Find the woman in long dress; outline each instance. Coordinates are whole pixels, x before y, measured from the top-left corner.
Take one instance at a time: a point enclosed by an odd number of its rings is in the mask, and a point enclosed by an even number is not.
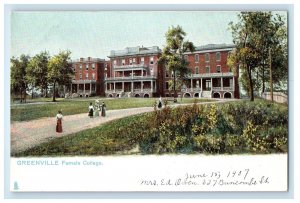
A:
[[[106,106],[104,102],[103,102],[101,106],[101,116],[104,117],[106,116]]]
[[[91,118],[93,118],[94,108],[92,104],[93,103],[90,103],[88,116]]]
[[[162,108],[162,98],[160,97],[158,101],[158,107],[159,109]]]
[[[94,117],[99,117],[99,110],[100,112],[99,106],[96,106],[95,109],[94,113]]]
[[[60,111],[58,111],[58,114],[56,116],[57,121],[56,128],[56,132],[58,133],[62,133],[62,117],[63,119],[62,112]]]

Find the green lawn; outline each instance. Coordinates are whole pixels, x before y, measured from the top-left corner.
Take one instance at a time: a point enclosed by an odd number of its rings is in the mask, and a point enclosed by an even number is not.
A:
[[[100,99],[98,98],[76,99],[61,99],[56,102],[50,102],[52,98],[48,99],[43,98],[35,100],[30,102],[39,102],[43,101],[45,103],[37,104],[28,103],[30,104],[11,105],[11,121],[25,121],[32,120],[44,117],[54,117],[57,113],[58,110],[62,110],[63,115],[71,115],[88,112],[88,107],[90,102],[95,102],[95,99]],[[108,110],[118,109],[122,109],[140,107],[149,107],[153,106],[157,98],[133,98],[111,99],[106,99],[100,98],[101,101],[103,101],[106,103]],[[195,99],[191,98],[178,99],[178,103],[193,103]],[[206,102],[212,100],[206,99],[197,99],[197,102]],[[169,102],[170,105],[174,102]]]
[[[149,113],[132,116],[112,121],[94,128],[86,130],[66,136],[54,139],[48,142],[16,154],[11,155],[17,157],[36,156],[89,156],[136,153],[149,154],[182,153],[192,154],[193,153],[216,154],[233,154],[250,153],[254,154],[277,153],[287,153],[288,149],[288,110],[287,105],[277,104],[262,100],[252,102],[240,100],[241,101],[222,104],[214,105],[204,105],[182,106],[175,108],[167,108]]]
[[[124,129],[132,125],[132,129],[137,130],[134,126],[140,126],[141,133],[145,128],[143,128],[143,120],[147,114],[141,114],[120,119],[113,121],[95,128],[90,129],[70,135],[58,138],[25,151],[17,154],[12,154],[12,156],[20,157],[29,156],[62,156],[87,155],[91,156],[96,155],[103,155],[114,154],[119,151],[129,150],[133,148],[137,143],[137,134],[128,132],[124,134]]]

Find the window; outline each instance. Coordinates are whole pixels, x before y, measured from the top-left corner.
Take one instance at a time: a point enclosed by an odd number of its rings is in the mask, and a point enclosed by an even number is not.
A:
[[[144,64],[144,57],[141,57],[141,64]]]
[[[169,77],[169,72],[167,70],[165,73],[165,77]]]
[[[88,79],[88,73],[86,73],[86,79]]]
[[[197,53],[195,56],[195,63],[199,63],[199,55]]]
[[[136,63],[136,58],[133,58],[133,63]]]
[[[187,61],[188,61],[188,55],[184,55],[184,60]]]
[[[82,69],[82,65],[81,63],[79,68]]]
[[[209,54],[210,53],[206,53],[205,56],[205,61],[208,62],[209,62],[210,59]]]
[[[206,88],[209,89],[210,89],[211,85],[211,81],[210,80],[206,80]]]
[[[195,74],[199,74],[199,67],[195,67]]]
[[[94,81],[95,77],[95,73],[92,73],[92,78]]]
[[[221,66],[219,64],[217,67],[217,73],[221,73]]]
[[[129,65],[132,65],[132,58],[129,58]]]
[[[95,69],[95,64],[93,63],[92,65],[92,69]]]
[[[122,59],[122,65],[125,65],[125,59]]]
[[[114,60],[113,63],[114,66],[118,65],[117,64],[117,60]]]
[[[220,52],[217,52],[216,55],[216,60],[219,61],[221,60],[221,57]]]
[[[89,64],[86,64],[86,70],[88,70],[89,66]]]
[[[210,67],[208,66],[206,66],[206,73],[210,73]]]
[[[152,55],[150,58],[150,64],[154,64],[154,57]]]
[[[80,73],[80,81],[82,78],[82,73]]]

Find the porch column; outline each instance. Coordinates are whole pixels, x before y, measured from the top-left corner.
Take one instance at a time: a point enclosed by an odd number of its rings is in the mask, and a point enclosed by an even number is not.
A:
[[[110,92],[112,89],[112,83],[108,84],[110,85]]]
[[[124,70],[123,72],[123,78],[124,76]]]
[[[124,82],[122,82],[122,92],[124,92]],[[123,73],[124,73],[124,72],[123,71]]]
[[[105,92],[107,92],[107,83],[105,83]]]
[[[233,87],[232,88],[234,92],[235,89],[235,77],[233,77]]]
[[[201,93],[203,90],[202,77],[201,79],[201,87],[200,85],[201,89]]]
[[[92,92],[92,83],[90,81],[90,95]]]
[[[191,91],[193,91],[193,79],[191,79]]]
[[[141,92],[143,92],[143,81],[141,81]]]
[[[71,89],[70,87],[71,91],[71,95],[72,93],[72,88],[73,84],[71,84]]]
[[[77,85],[77,92],[76,93],[80,92],[79,91],[79,82]]]
[[[84,89],[83,93],[85,94],[85,79],[84,82]]]
[[[133,77],[133,69],[132,72],[131,76]]]
[[[223,92],[223,77],[221,77],[221,89]]]
[[[115,81],[114,83],[113,92],[115,92]]]
[[[94,87],[95,91],[95,94],[97,94],[97,83],[95,83],[95,89]]]
[[[153,81],[151,79],[151,92],[153,92]]]
[[[135,92],[134,91],[133,87],[134,89],[134,85],[132,81],[131,83],[131,92]]]

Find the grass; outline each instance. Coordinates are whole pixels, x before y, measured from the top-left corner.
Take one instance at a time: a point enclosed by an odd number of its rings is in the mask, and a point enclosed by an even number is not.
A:
[[[117,133],[122,132],[123,126],[136,126],[140,124],[147,114],[141,114],[112,121],[104,125],[101,125],[98,127],[90,129],[70,135],[54,139],[48,142],[27,150],[23,152],[11,155],[16,157],[33,156],[49,156],[88,155],[92,156],[95,155],[103,155],[114,154],[120,151],[132,149],[136,144],[134,141],[136,137],[136,134],[126,133],[125,137],[123,133]]]
[[[57,114],[58,110],[62,110],[63,115],[71,115],[83,113],[88,113],[88,107],[90,102],[94,103],[97,98],[81,99],[62,99],[55,102],[45,102],[47,101],[51,101],[51,99],[45,100],[43,99],[44,103],[34,104],[29,104],[11,105],[11,121],[27,121],[36,119],[44,117],[53,117]],[[143,107],[149,107],[153,106],[157,98],[133,98],[111,99],[106,99],[100,98],[100,100],[105,102],[108,110],[121,109]],[[195,99],[191,98],[178,99],[178,103],[193,103]],[[202,102],[213,101],[208,99],[197,99],[197,102]],[[169,102],[170,105],[172,102]],[[40,101],[40,99],[37,100]]]
[[[170,110],[164,109],[160,111],[132,116],[112,121],[94,128],[86,130],[66,136],[54,139],[48,142],[16,154],[11,155],[17,157],[36,156],[90,156],[120,154],[126,154],[139,145],[139,150],[132,153],[153,154],[176,153],[206,153],[211,154],[226,153],[232,154],[249,153],[253,154],[262,153],[286,153],[288,149],[288,145],[284,139],[287,139],[287,106],[280,104],[273,104],[268,101],[260,100],[255,102],[243,101],[239,101],[234,103],[218,104],[217,112],[213,113],[211,106],[204,106],[202,112],[192,111],[196,106],[184,106]],[[188,118],[195,118],[194,115],[199,115],[194,122]],[[155,126],[158,120],[161,120],[159,127]],[[251,128],[248,124],[249,120],[254,124]],[[224,142],[226,148],[221,153]],[[226,136],[223,144],[222,136]],[[187,142],[189,135],[191,139]],[[188,151],[181,150],[182,147]],[[165,151],[169,148],[173,150]],[[253,147],[257,148],[253,151]],[[265,144],[269,142],[272,144]],[[273,137],[271,141],[269,139]]]

